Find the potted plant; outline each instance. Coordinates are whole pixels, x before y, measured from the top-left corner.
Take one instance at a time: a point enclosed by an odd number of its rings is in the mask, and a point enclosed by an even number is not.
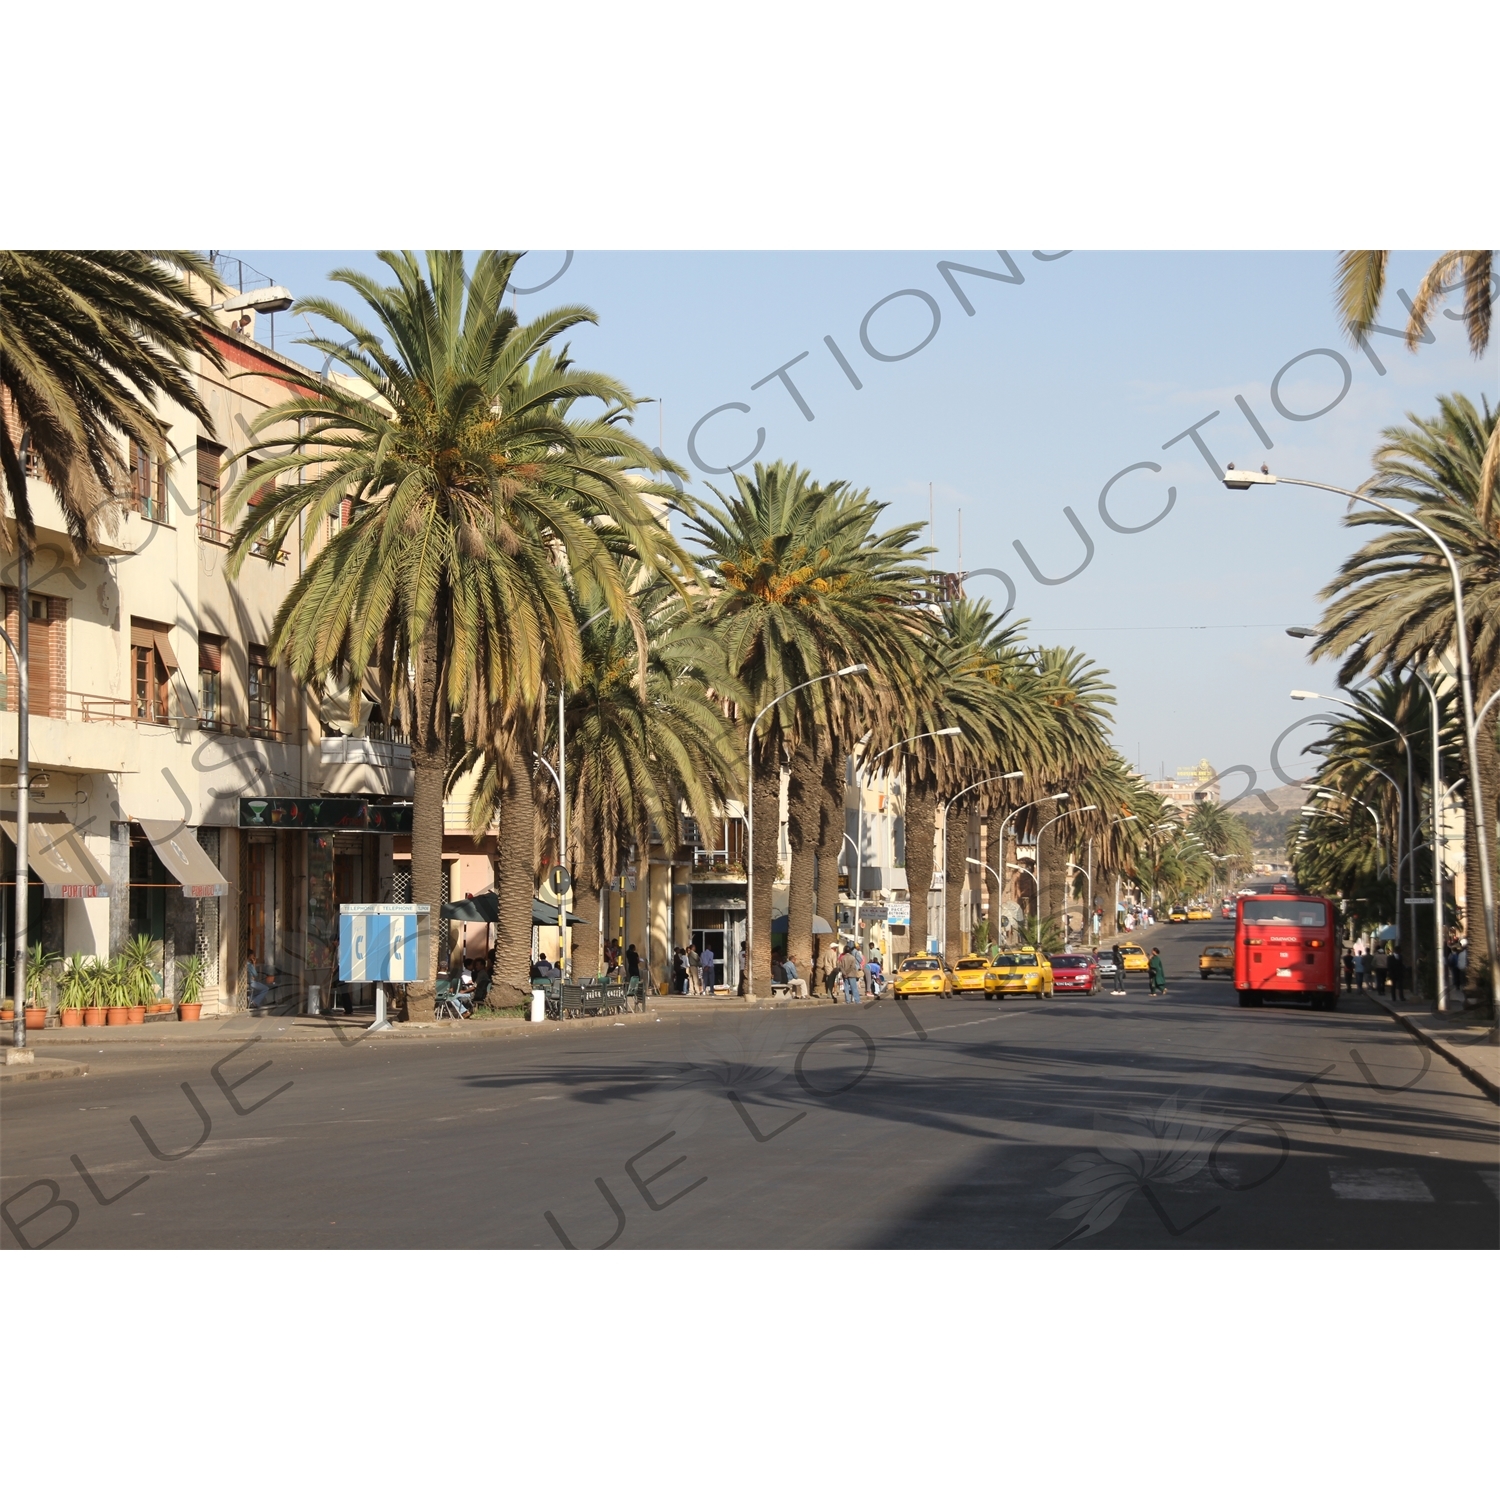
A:
[[[47,1011],[47,988],[52,982],[54,966],[60,962],[61,954],[45,952],[42,942],[31,945],[26,980],[25,1026],[28,1030],[41,1029],[45,1026]]]
[[[156,965],[161,955],[160,945],[146,935],[139,935],[128,940],[120,959],[129,1004],[131,1024],[144,1024],[147,1006],[157,1001],[158,981]]]
[[[91,997],[91,986],[87,961],[81,952],[76,951],[62,970],[59,998],[59,1021],[63,1027],[78,1027],[84,1023],[84,1009]]]
[[[122,1026],[130,1024],[132,1003],[130,979],[122,958],[117,957],[102,966],[106,999],[107,1017],[106,1024],[110,1026]]]
[[[202,958],[195,954],[179,960],[177,967],[180,992],[178,1006],[179,1019],[184,1022],[195,1022],[200,1020],[202,1007],[201,996],[206,980],[206,967]]]
[[[96,956],[88,959],[84,973],[85,1002],[83,1014],[85,1026],[92,1027],[106,1025],[109,1005],[109,984],[106,965]]]

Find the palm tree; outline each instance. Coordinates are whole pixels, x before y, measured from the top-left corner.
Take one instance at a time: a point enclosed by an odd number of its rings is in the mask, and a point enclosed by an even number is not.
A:
[[[687,561],[645,502],[659,487],[637,483],[641,472],[663,472],[663,462],[624,429],[636,402],[625,388],[606,376],[576,368],[551,347],[570,328],[596,320],[585,307],[560,307],[522,326],[504,300],[517,255],[486,250],[469,273],[457,251],[427,253],[425,270],[412,253],[380,252],[397,283],[389,287],[350,269],[331,276],[357,293],[377,320],[378,333],[330,299],[306,299],[296,307],[332,322],[347,338],[305,341],[352,372],[354,382],[307,381],[308,390],[266,412],[252,428],[252,463],[226,499],[232,508],[251,499],[230,551],[236,569],[260,539],[276,548],[299,520],[309,548],[327,518],[347,507],[350,519],[310,562],[277,613],[274,649],[300,680],[322,682],[333,670],[360,682],[373,667],[389,712],[400,717],[411,737],[414,780],[412,879],[414,902],[439,907],[444,797],[455,718],[472,745],[509,733],[512,775],[530,777],[529,744],[515,729],[537,713],[547,675],[574,683],[582,670],[579,634],[560,562],[622,620],[632,609],[622,556],[681,579]],[[425,1016],[433,1003],[437,945],[427,981],[409,990],[409,1015]],[[573,417],[574,403],[599,403],[597,415]]]
[[[1426,274],[1411,305],[1406,332],[1407,349],[1415,350],[1425,332],[1428,318],[1448,295],[1462,287],[1465,294],[1463,319],[1473,355],[1479,359],[1486,351],[1490,340],[1493,306],[1494,268],[1493,251],[1448,251],[1438,257]],[[1340,256],[1336,281],[1336,294],[1340,318],[1352,340],[1362,339],[1373,325],[1384,293],[1389,251],[1350,251]],[[1491,431],[1482,463],[1475,505],[1485,521],[1496,502],[1497,483],[1500,479],[1500,434]]]
[[[0,251],[0,470],[27,555],[35,535],[27,485],[28,463],[52,485],[76,551],[85,553],[116,525],[127,467],[121,440],[133,442],[158,465],[171,459],[166,425],[153,407],[159,400],[174,402],[213,430],[212,418],[199,393],[191,361],[198,356],[222,370],[222,360],[209,335],[213,325],[193,280],[223,289],[207,259],[191,251]]]
[[[842,481],[819,483],[807,472],[781,461],[756,465],[753,479],[738,474],[733,496],[717,492],[690,523],[707,585],[689,632],[733,684],[734,706],[747,728],[761,711],[781,700],[767,716],[752,752],[754,903],[760,920],[748,939],[753,993],[768,993],[770,965],[770,901],[779,830],[780,780],[783,755],[805,746],[822,755],[833,753],[834,730],[858,710],[867,715],[877,695],[901,694],[911,680],[917,632],[913,606],[926,579],[913,547],[918,525],[874,531],[885,506]],[[859,662],[871,667],[871,679],[813,680]]]
[[[1436,418],[1407,417],[1410,425],[1387,428],[1374,458],[1375,472],[1364,488],[1372,495],[1414,505],[1414,516],[1438,533],[1453,551],[1463,581],[1477,709],[1500,687],[1500,508],[1480,506],[1481,480],[1498,425],[1486,401],[1481,412],[1462,394],[1441,397]],[[1452,648],[1457,629],[1449,573],[1427,536],[1383,511],[1353,510],[1344,524],[1378,528],[1379,535],[1349,558],[1320,596],[1328,601],[1312,656],[1342,656],[1339,680],[1344,686],[1364,676],[1438,664]],[[1465,791],[1468,870],[1466,928],[1470,945],[1469,977],[1489,1000],[1489,958],[1495,938],[1482,919],[1478,839],[1487,837],[1494,861],[1500,758],[1493,715],[1478,734],[1478,760]]]

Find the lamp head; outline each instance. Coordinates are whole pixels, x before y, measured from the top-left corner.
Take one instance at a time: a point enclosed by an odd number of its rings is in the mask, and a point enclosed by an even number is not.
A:
[[[1310,627],[1294,626],[1286,629],[1285,633],[1290,637],[1301,639],[1316,638],[1319,633],[1316,629]]]
[[[1074,810],[1081,812],[1089,812],[1098,810],[1097,805],[1088,805]]]
[[[1247,490],[1254,484],[1274,484],[1278,482],[1277,476],[1270,474],[1263,464],[1261,472],[1238,470],[1230,462],[1223,477],[1224,487],[1234,490]]]
[[[1319,693],[1309,690],[1293,690],[1289,696],[1294,700],[1301,701],[1317,699],[1321,696]]]
[[[1053,794],[1049,800],[1059,801],[1068,799],[1071,794],[1066,791]]]
[[[861,663],[851,665],[838,670],[835,675],[839,677],[846,677],[868,673],[870,669],[869,665]]]

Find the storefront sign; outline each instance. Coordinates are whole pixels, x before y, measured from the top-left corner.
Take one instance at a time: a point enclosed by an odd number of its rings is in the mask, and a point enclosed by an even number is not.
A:
[[[412,803],[378,804],[355,798],[312,798],[268,797],[239,799],[239,827],[247,829],[327,829],[394,834],[411,832]]]

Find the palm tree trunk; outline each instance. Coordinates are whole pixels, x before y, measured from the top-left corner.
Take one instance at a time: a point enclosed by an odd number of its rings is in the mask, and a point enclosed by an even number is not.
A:
[[[572,847],[576,850],[573,867],[577,874],[573,891],[574,913],[582,924],[571,928],[572,973],[575,980],[595,977],[599,970],[599,913],[601,890],[596,880],[592,851],[584,844],[575,843]]]
[[[429,1021],[433,1018],[440,950],[446,940],[447,926],[440,918],[444,815],[444,795],[448,771],[448,715],[442,697],[436,610],[418,651],[417,698],[412,737],[413,797],[411,901],[430,908],[430,936],[427,972],[422,981],[407,987],[405,1013],[407,1021]]]
[[[928,897],[932,881],[935,841],[936,798],[931,784],[908,772],[904,818],[906,866],[910,904],[909,953],[916,954],[926,950],[928,939]]]
[[[530,756],[519,736],[512,741],[505,768],[506,784],[501,801],[496,887],[498,914],[497,940],[492,970],[493,1006],[504,1007],[525,1004],[529,998],[532,933],[532,905],[536,891],[536,839],[534,797]]]
[[[803,745],[793,758],[788,795],[788,826],[791,854],[787,951],[804,979],[812,972],[812,920],[815,905],[814,870],[820,829],[823,792],[819,759],[811,747]]]
[[[969,842],[969,816],[966,810],[950,806],[945,817],[944,950],[950,962],[965,952],[962,935],[962,903],[965,891]]]
[[[1037,854],[1040,895],[1038,914],[1040,920],[1049,920],[1057,924],[1060,937],[1065,895],[1064,867],[1067,856],[1066,846],[1054,828],[1042,834]]]
[[[772,887],[776,871],[780,821],[780,754],[775,740],[768,737],[771,743],[763,743],[750,790],[753,797],[754,930],[749,934],[750,979],[746,988],[747,997],[769,998],[771,993],[771,953]]]
[[[841,746],[835,741],[821,767],[821,801],[816,866],[816,890],[815,909],[828,923],[834,933],[816,944],[817,956],[821,961],[823,942],[836,943],[838,928],[838,865],[847,823],[845,808],[846,757]]]
[[[985,872],[990,894],[990,926],[993,940],[998,940],[1002,919],[1003,886],[999,878],[1004,869],[1004,854],[1000,833],[1005,814],[997,807],[992,809],[986,825],[986,851],[984,857],[986,863],[994,873]]]

